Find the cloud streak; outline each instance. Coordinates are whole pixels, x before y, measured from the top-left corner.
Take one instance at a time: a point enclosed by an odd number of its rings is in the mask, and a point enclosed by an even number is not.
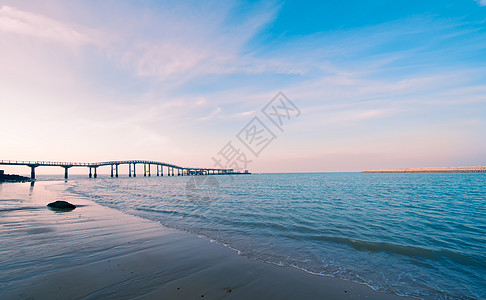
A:
[[[477,3],[481,6],[486,6],[486,0],[476,0]]]
[[[42,15],[17,9],[17,8],[4,5],[0,9],[0,31],[7,33],[34,38],[45,39],[62,43],[74,46],[80,46],[97,43],[97,40],[93,37],[80,31],[74,27],[57,21]]]

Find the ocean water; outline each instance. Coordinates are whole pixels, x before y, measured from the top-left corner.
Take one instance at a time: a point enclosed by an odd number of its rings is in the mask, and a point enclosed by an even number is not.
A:
[[[94,199],[98,203],[118,209],[124,212],[159,222],[165,226],[194,233],[230,247],[242,255],[261,261],[298,268],[315,274],[338,277],[366,284],[377,290],[429,299],[486,299],[486,174],[374,174],[352,173],[306,173],[302,174],[260,174],[229,176],[204,176],[115,178],[103,177],[95,179],[78,178],[70,181],[69,192]]]

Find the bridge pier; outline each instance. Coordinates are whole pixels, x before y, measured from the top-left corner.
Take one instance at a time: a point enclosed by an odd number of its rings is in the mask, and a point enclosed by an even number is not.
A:
[[[133,177],[136,177],[136,165],[137,164],[133,163]]]
[[[97,167],[94,167],[94,178],[97,178]]]
[[[118,173],[118,164],[116,164],[115,167],[115,174],[116,172],[115,176],[118,177],[119,176]]]
[[[151,164],[148,164],[148,177],[151,177]]]
[[[147,167],[146,169],[147,164],[144,163],[144,177],[148,176],[147,175]]]
[[[89,178],[92,178],[92,169],[93,168],[89,167]]]
[[[127,164],[129,165],[129,177],[133,176],[132,175],[131,167],[131,163]]]
[[[38,166],[30,165],[29,166],[31,169],[31,180],[35,180],[35,168]]]
[[[64,172],[65,170],[64,174],[64,178],[67,179],[68,179],[68,169],[71,167],[66,166],[62,167],[65,169]]]
[[[114,171],[113,173],[114,169],[113,171],[114,165],[110,165],[111,173],[111,175],[110,173],[111,177],[114,177]]]

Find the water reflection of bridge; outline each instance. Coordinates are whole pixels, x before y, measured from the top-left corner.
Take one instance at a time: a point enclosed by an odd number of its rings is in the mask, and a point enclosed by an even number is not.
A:
[[[144,168],[143,175],[151,177],[151,169],[154,164],[156,167],[156,176],[164,176],[163,168],[166,167],[168,176],[174,176],[176,171],[178,176],[191,175],[216,175],[239,174],[243,174],[232,169],[199,168],[189,168],[163,162],[142,160],[111,161],[90,163],[68,162],[33,161],[22,161],[0,160],[0,165],[19,165],[31,167],[31,179],[35,179],[35,168],[42,166],[56,166],[64,168],[64,177],[68,179],[68,170],[73,167],[89,167],[89,177],[97,178],[97,168],[105,166],[109,166],[111,170],[111,177],[119,177],[119,165],[128,165],[128,173],[129,177],[136,177],[136,164],[143,164]]]

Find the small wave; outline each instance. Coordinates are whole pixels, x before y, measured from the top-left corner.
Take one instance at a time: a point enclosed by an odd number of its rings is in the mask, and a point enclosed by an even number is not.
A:
[[[136,211],[147,212],[152,213],[163,214],[167,214],[184,217],[193,216],[192,214],[186,213],[180,211],[172,210],[168,210],[158,209],[148,208],[138,207],[140,208],[135,208]],[[157,220],[158,221],[156,217],[155,220]]]
[[[409,246],[383,242],[373,242],[339,237],[321,236],[314,236],[310,239],[321,241],[332,242],[349,245],[356,250],[360,251],[381,252],[386,252],[405,256],[413,258],[421,257],[433,260],[439,260],[450,259],[457,263],[464,265],[480,267],[486,267],[484,257],[477,257],[473,256],[446,250],[433,250],[422,247],[414,246]]]

